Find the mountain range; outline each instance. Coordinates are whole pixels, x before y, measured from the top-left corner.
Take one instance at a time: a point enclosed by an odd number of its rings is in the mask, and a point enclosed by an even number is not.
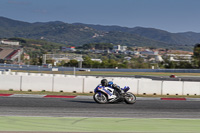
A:
[[[152,28],[136,27],[132,28],[117,26],[108,26],[88,24],[78,23],[74,23],[70,24],[59,21],[47,22],[41,22],[31,23],[20,21],[15,20],[3,17],[0,17],[0,38],[5,38],[18,37],[36,39],[42,39],[53,42],[60,43],[68,45],[79,46],[88,43],[108,43],[119,44],[129,46],[143,46],[161,48],[178,49],[183,50],[187,50],[191,51],[195,44],[200,42],[200,33],[191,32],[173,33],[166,31],[158,29]]]

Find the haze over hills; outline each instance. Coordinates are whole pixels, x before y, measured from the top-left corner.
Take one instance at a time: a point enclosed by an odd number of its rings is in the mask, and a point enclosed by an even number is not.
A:
[[[0,38],[21,37],[25,38],[38,39],[42,39],[53,42],[61,43],[69,45],[79,46],[88,43],[109,43],[125,45],[130,46],[141,46],[154,47],[161,48],[159,47],[187,50],[191,51],[193,47],[196,43],[200,43],[200,33],[191,32],[177,33],[171,33],[163,30],[152,28],[137,27],[133,28],[124,27],[116,26],[109,26],[95,25],[89,24],[75,23],[71,24],[58,21],[48,22],[43,22],[31,23],[20,21],[10,19],[4,17],[0,17]]]

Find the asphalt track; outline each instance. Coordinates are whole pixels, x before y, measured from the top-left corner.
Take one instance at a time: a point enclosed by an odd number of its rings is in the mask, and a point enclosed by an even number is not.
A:
[[[159,100],[138,100],[134,105],[129,105],[124,103],[112,104],[99,104],[95,103],[92,99],[82,98],[37,98],[17,97],[19,98],[13,97],[0,97],[0,116],[42,116],[65,117],[104,117],[127,118],[185,118],[200,119],[200,101],[181,101],[175,100],[171,101]]]
[[[134,105],[129,105],[124,103],[114,104],[99,104],[95,103],[92,99],[87,97],[71,98],[55,98],[21,97],[0,97],[0,133],[59,133],[63,132],[67,133],[71,132],[74,133],[89,132],[104,133],[108,132],[110,133],[115,132],[126,133],[130,132],[135,133],[169,133],[198,133],[200,130],[199,123],[200,125],[200,101],[174,100],[165,100],[138,98],[138,101]]]

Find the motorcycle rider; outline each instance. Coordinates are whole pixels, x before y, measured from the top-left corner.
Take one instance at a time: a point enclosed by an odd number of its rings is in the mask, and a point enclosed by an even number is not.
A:
[[[115,85],[112,81],[109,81],[108,84],[108,86],[116,90],[117,90],[117,93],[118,91],[121,95],[123,92],[123,90],[121,90],[120,85],[119,87],[116,83]]]
[[[106,87],[108,87],[112,88],[113,87],[109,86],[108,81],[107,79],[103,79],[102,78],[101,83],[98,87],[102,88],[104,92],[108,95],[108,99],[112,99],[116,98],[116,96],[112,94],[109,90],[106,89]]]

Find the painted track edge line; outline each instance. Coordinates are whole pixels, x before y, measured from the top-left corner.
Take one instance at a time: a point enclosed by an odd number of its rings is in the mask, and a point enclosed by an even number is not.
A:
[[[185,101],[187,99],[185,98],[159,98],[162,100],[180,100]]]

